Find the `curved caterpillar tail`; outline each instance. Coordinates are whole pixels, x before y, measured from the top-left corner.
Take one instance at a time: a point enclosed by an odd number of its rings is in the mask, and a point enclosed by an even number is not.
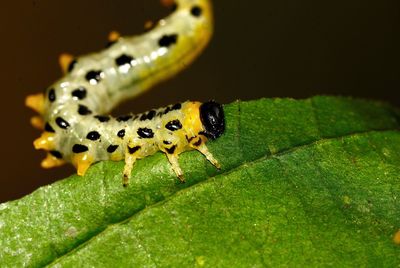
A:
[[[114,31],[109,34],[109,44],[105,50],[76,58],[68,54],[62,54],[58,60],[65,76],[49,87],[45,94],[38,94],[27,97],[26,105],[41,114],[31,119],[31,124],[44,131],[41,137],[34,141],[34,148],[46,150],[48,154],[41,167],[48,168],[71,162],[76,166],[78,175],[83,175],[93,162],[105,160],[125,160],[124,177],[124,185],[128,182],[134,162],[159,150],[165,152],[174,172],[183,181],[183,173],[178,164],[178,155],[186,150],[195,149],[203,153],[212,164],[219,168],[219,163],[208,150],[204,143],[209,139],[215,139],[224,132],[224,118],[222,106],[212,101],[202,104],[198,102],[185,102],[154,110],[138,115],[128,115],[115,118],[105,115],[123,99],[138,95],[157,83],[173,76],[192,62],[209,42],[213,29],[212,12],[209,0],[162,0],[163,4],[174,7],[174,12],[157,23],[154,28],[139,36],[121,37],[119,33]],[[147,27],[151,27],[152,23],[147,23]]]

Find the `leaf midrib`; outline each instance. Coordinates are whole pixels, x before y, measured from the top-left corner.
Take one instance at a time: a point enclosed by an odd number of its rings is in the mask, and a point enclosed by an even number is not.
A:
[[[319,139],[306,143],[294,146],[293,147],[269,154],[265,154],[253,160],[249,161],[245,161],[238,165],[222,173],[215,174],[215,175],[206,177],[204,180],[197,182],[187,187],[177,191],[171,195],[162,200],[156,202],[150,205],[136,211],[130,216],[125,219],[115,223],[108,224],[104,229],[85,240],[74,248],[56,258],[49,262],[46,266],[56,263],[59,260],[85,247],[92,240],[96,238],[104,232],[112,227],[120,225],[128,222],[141,213],[147,210],[160,205],[181,194],[193,189],[193,187],[197,187],[202,184],[209,183],[211,179],[221,176],[229,175],[230,174],[245,167],[252,166],[260,162],[282,156],[287,155],[293,152],[300,150],[305,149],[314,145],[332,141],[344,138],[354,137],[366,135],[373,133],[396,132],[400,131],[396,128],[390,128],[388,129],[380,129],[364,131],[354,132],[344,135],[333,137],[323,138]]]

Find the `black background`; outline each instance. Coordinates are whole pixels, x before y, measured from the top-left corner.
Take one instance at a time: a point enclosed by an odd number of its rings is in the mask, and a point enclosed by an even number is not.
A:
[[[138,112],[188,99],[201,101],[215,99],[223,103],[228,103],[238,99],[246,100],[264,97],[284,97],[303,98],[318,94],[351,96],[388,101],[400,107],[399,89],[400,35],[400,2],[395,0],[302,1],[288,0],[262,1],[214,0],[215,34],[208,48],[193,65],[175,78],[158,86],[136,99],[125,103],[115,110],[115,114],[132,111]],[[58,65],[58,56],[62,51],[79,55],[102,49],[109,31],[118,29],[124,36],[143,32],[143,23],[149,19],[157,20],[168,14],[168,10],[160,6],[157,0],[103,1],[99,0],[69,1],[40,0],[34,1],[21,0],[3,2],[0,11],[1,50],[2,54],[0,66],[2,99],[0,107],[2,118],[1,145],[0,202],[17,198],[29,193],[40,186],[68,176],[75,170],[70,166],[49,170],[40,169],[40,162],[45,154],[34,150],[31,142],[40,134],[29,125],[29,119],[34,113],[24,107],[24,99],[29,94],[40,92],[62,75]]]

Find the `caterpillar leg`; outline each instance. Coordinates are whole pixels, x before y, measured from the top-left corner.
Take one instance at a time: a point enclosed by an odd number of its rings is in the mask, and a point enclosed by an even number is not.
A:
[[[27,96],[27,97],[25,100],[25,105],[30,108],[39,113],[39,114],[43,114],[45,106],[44,103],[44,94],[42,93],[38,93],[40,94],[35,94]]]
[[[133,144],[132,141],[129,141],[127,146],[125,150],[125,164],[123,174],[123,186],[125,187],[129,184],[129,180],[133,166],[136,161],[137,157],[137,153],[138,153],[141,147],[141,146]]]
[[[35,128],[41,130],[43,130],[45,125],[44,120],[39,116],[33,116],[30,120],[31,125]]]
[[[203,142],[202,144],[201,144],[197,146],[193,146],[193,147],[204,155],[208,161],[212,164],[217,168],[220,169],[221,167],[217,159],[215,159],[213,155],[209,151],[207,147]]]
[[[41,167],[47,169],[60,166],[66,163],[65,161],[56,157],[49,153],[48,153],[46,157],[41,163]]]
[[[73,163],[77,169],[77,173],[79,176],[83,176],[86,172],[93,162],[93,158],[87,153],[78,153],[80,154],[76,154],[73,158]]]
[[[54,134],[52,133],[44,132],[38,139],[34,140],[33,144],[35,149],[39,150],[42,149],[49,151],[54,149],[55,145],[54,138]]]
[[[108,41],[111,42],[116,42],[120,37],[121,36],[119,32],[115,31],[111,31],[108,36]]]
[[[74,60],[74,57],[70,54],[66,53],[62,53],[59,57],[59,64],[64,74],[68,72],[68,69],[70,65]]]
[[[125,164],[123,174],[123,185],[124,187],[128,186],[129,182],[129,177],[130,179],[132,169],[134,164],[136,160],[136,157],[128,153],[125,157]]]
[[[185,181],[183,174],[183,172],[179,165],[179,163],[178,158],[179,160],[178,154],[170,154],[166,153],[167,157],[172,167],[172,169],[181,182],[184,183]]]

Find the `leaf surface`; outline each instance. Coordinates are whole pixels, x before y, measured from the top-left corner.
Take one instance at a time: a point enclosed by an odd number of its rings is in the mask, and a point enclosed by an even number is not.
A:
[[[101,267],[166,267],[194,266],[201,267],[328,266],[396,266],[400,261],[400,247],[392,240],[400,226],[400,139],[398,110],[384,104],[347,98],[315,97],[307,100],[271,99],[233,103],[225,106],[227,129],[222,137],[207,145],[223,166],[219,172],[196,151],[181,154],[180,162],[188,182],[181,185],[172,172],[164,155],[159,153],[140,161],[135,165],[129,187],[122,187],[121,180],[123,162],[100,162],[90,169],[85,177],[73,176],[37,190],[24,198],[0,205],[0,265],[6,267],[24,266],[37,267],[43,266],[68,267],[90,266]]]

